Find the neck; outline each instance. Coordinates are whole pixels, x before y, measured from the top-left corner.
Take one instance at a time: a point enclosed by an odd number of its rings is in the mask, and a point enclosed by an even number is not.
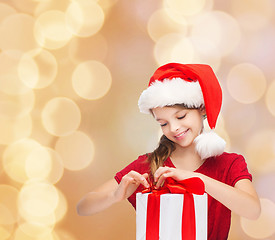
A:
[[[176,168],[187,170],[194,171],[200,167],[202,165],[203,161],[200,157],[195,148],[195,144],[193,144],[189,147],[186,147],[184,148],[178,145],[176,145],[176,149],[173,152],[170,157],[172,161]]]

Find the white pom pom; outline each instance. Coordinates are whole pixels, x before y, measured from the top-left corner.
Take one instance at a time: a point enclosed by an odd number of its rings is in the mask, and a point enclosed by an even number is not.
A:
[[[196,145],[196,149],[202,159],[206,159],[210,157],[221,155],[224,151],[226,143],[224,140],[213,131],[212,130],[209,132],[204,132],[198,136],[196,137],[194,141]]]

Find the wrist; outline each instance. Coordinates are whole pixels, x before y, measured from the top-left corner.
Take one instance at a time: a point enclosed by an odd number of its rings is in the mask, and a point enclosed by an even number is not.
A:
[[[204,175],[200,173],[196,173],[195,171],[194,176],[194,177],[198,177],[199,178],[204,182],[205,182],[205,175]]]

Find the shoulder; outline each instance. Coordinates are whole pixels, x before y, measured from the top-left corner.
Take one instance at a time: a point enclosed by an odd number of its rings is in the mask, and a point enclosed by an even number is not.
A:
[[[241,154],[224,152],[224,153],[218,156],[208,159],[211,165],[215,165],[216,168],[220,168],[222,169],[229,168],[233,165],[244,164],[246,164],[245,161],[244,157]]]
[[[239,154],[235,153],[229,153],[225,152],[219,156],[213,157],[208,159],[207,162],[207,169],[206,173],[219,180],[232,186],[234,186],[236,182],[242,179],[246,178],[252,180],[252,175],[249,173],[246,162],[243,156]]]
[[[241,154],[233,153],[224,152],[224,153],[220,155],[215,157],[215,160],[218,161],[222,161],[224,160],[229,162],[232,161],[244,159],[244,158]]]
[[[135,160],[129,164],[120,171],[116,173],[115,178],[119,183],[120,181],[123,176],[131,171],[135,171],[140,173],[142,174],[148,172],[149,172],[150,166],[150,165],[147,159],[148,159],[148,154],[143,154],[145,155],[141,155]]]
[[[148,154],[144,154],[139,156],[138,157],[135,161],[132,162],[132,163],[135,167],[140,168],[145,168],[143,167],[147,168],[149,165],[148,158]]]

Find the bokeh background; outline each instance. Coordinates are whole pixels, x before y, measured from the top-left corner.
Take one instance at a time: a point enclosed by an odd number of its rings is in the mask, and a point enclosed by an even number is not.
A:
[[[141,91],[146,88],[150,76],[158,66],[172,61],[186,63],[207,63],[213,67],[222,85],[224,96],[222,111],[218,121],[217,131],[227,142],[227,151],[240,153],[245,156],[262,204],[262,214],[257,221],[249,221],[233,214],[232,226],[229,239],[251,240],[255,239],[270,240],[275,239],[275,38],[275,0],[230,0],[226,1],[210,0],[21,0],[0,0],[0,199],[0,240],[89,240],[135,239],[135,212],[126,200],[94,216],[81,217],[76,214],[76,204],[83,195],[113,177],[115,173],[142,154],[151,151],[156,147],[160,133],[158,126],[150,116],[139,113],[137,102]]]

